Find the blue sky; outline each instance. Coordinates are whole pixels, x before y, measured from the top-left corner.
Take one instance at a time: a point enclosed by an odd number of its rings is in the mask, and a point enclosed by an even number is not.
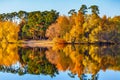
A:
[[[27,11],[34,11],[41,10],[39,11],[49,10],[53,9],[58,11],[59,12],[61,13],[59,14],[63,14],[67,15],[67,14],[70,9],[74,9],[78,10],[82,4],[86,4],[88,6],[93,5],[97,5],[99,6],[100,14],[101,15],[107,14],[105,15],[110,16],[120,15],[120,0],[59,0],[61,1],[55,0],[0,0],[0,13],[6,13],[16,11],[22,10]]]

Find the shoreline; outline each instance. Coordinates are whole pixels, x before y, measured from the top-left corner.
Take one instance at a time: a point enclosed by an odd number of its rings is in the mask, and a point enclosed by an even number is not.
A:
[[[23,40],[19,40],[15,42],[1,42],[2,45],[2,43],[9,44],[35,44],[39,45],[37,44],[42,45],[46,45],[53,44],[51,45],[56,44],[72,44],[70,45],[80,44],[85,45],[83,44],[90,45],[119,45],[120,43],[110,42],[73,42],[75,43],[71,42],[58,42],[50,40],[26,40],[28,41]]]

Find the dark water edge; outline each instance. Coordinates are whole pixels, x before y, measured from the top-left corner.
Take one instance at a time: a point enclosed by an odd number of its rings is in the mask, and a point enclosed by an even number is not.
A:
[[[85,44],[92,45],[90,44],[101,45],[109,45],[120,44],[120,43],[110,42],[77,42],[73,43],[69,42],[64,44]]]

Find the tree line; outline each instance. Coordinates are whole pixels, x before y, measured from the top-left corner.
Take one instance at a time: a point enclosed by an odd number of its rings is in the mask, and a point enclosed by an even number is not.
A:
[[[35,11],[31,12],[21,11],[17,12],[7,13],[0,14],[0,22],[4,24],[3,25],[7,23],[5,22],[11,22],[9,25],[11,24],[15,24],[19,27],[19,31],[17,30],[16,29],[18,37],[16,40],[38,40],[47,39],[54,40],[54,39],[71,43],[89,43],[102,42],[119,43],[120,39],[120,16],[108,17],[105,14],[103,17],[99,16],[99,7],[96,5],[92,5],[89,7],[83,4],[77,12],[75,9],[71,9],[68,13],[69,15],[67,16],[58,14],[60,13],[54,10],[48,11],[39,12],[41,11]],[[0,40],[4,39],[3,38],[7,41],[7,37],[4,37],[5,33],[7,33],[4,28],[4,30],[5,32],[0,34],[3,36]],[[90,12],[92,13],[88,13],[88,10],[92,11]],[[6,25],[5,26],[9,28],[9,27],[10,26]],[[0,25],[2,27],[0,28],[5,27]],[[10,30],[9,32],[11,32]]]
[[[11,22],[11,24],[17,24],[15,25],[19,27],[19,32],[17,33],[18,35],[18,39],[20,40],[24,40],[22,39],[26,40],[33,39],[38,39],[42,40],[40,39],[45,39],[46,30],[48,27],[50,25],[55,22],[57,18],[59,15],[59,13],[54,10],[50,10],[52,11],[42,11],[44,12],[36,11],[31,12],[21,11],[17,12],[7,13],[0,14],[0,22],[4,23],[7,22]],[[6,27],[10,28],[9,27],[8,24]],[[3,27],[2,25],[1,27]]]
[[[102,42],[115,43],[119,43],[120,37],[120,16],[116,16],[112,18],[105,15],[102,17],[99,16],[99,7],[95,5],[93,5],[89,7],[85,6],[87,5],[82,5],[78,11],[75,11],[75,9],[73,9],[68,12],[69,14],[69,16],[59,16],[56,22],[57,23],[54,23],[48,27],[47,31],[46,36],[50,38],[48,39],[61,38],[68,42],[73,43],[91,43]],[[92,13],[87,13],[90,8],[91,12]]]

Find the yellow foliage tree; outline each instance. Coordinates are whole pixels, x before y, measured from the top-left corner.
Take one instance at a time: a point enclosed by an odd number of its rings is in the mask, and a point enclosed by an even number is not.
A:
[[[18,38],[19,26],[18,28],[17,24],[7,21],[8,22],[0,22],[0,41],[5,42],[16,42]]]
[[[85,21],[83,28],[84,26],[83,30],[84,28],[84,36],[87,40],[87,42],[93,42],[98,41],[98,35],[95,34],[99,34],[98,33],[100,29],[99,28],[99,24],[101,20],[99,16],[97,14],[93,14],[91,15],[87,15],[86,23]]]
[[[70,32],[71,38],[72,36],[71,41],[74,42],[77,40],[77,42],[82,40],[81,39],[81,38],[83,34],[83,27],[84,19],[84,15],[80,12],[79,12],[75,15],[77,16],[72,16],[74,17],[74,21],[75,23],[72,28]]]

